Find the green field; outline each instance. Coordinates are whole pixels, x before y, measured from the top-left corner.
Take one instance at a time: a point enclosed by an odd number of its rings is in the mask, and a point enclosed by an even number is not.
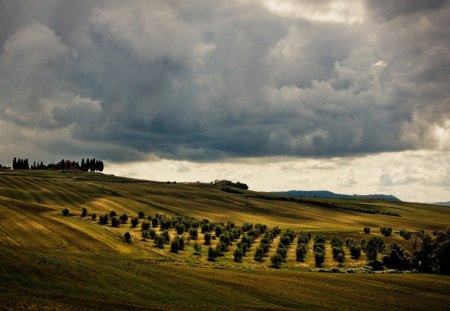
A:
[[[394,309],[431,310],[446,309],[450,303],[450,277],[431,274],[362,274],[309,272],[314,267],[311,249],[304,263],[295,262],[294,248],[289,250],[287,261],[280,269],[271,269],[268,257],[261,263],[254,262],[252,250],[240,265],[232,261],[232,250],[212,264],[206,260],[206,247],[202,247],[202,256],[193,255],[192,243],[182,252],[175,254],[154,247],[152,241],[141,241],[140,227],[131,230],[129,223],[116,228],[100,225],[89,218],[80,218],[82,208],[99,215],[115,210],[119,214],[134,216],[141,210],[147,215],[164,214],[168,216],[180,215],[220,222],[232,221],[238,225],[248,222],[293,229],[342,237],[364,238],[363,227],[371,227],[373,236],[380,236],[379,226],[391,226],[394,231],[393,236],[385,239],[386,243],[395,241],[409,249],[412,243],[400,237],[398,231],[402,229],[413,231],[424,229],[428,233],[450,227],[450,208],[424,204],[362,200],[294,200],[248,191],[237,193],[224,192],[221,187],[209,184],[195,183],[190,184],[151,182],[84,172],[75,173],[50,171],[8,171],[0,173],[0,242],[2,253],[0,257],[0,308],[13,309],[193,309],[370,309],[377,310]],[[349,256],[343,266],[352,267],[364,264],[365,258],[353,261]],[[401,216],[365,213],[357,210],[371,210],[394,213]],[[323,267],[330,268],[339,265],[328,256]],[[131,231],[133,243],[124,243],[123,234]],[[347,209],[325,207],[319,202],[326,202]],[[72,216],[64,217],[60,211],[68,207]],[[277,241],[274,241],[268,255],[274,253]],[[198,241],[204,241],[201,233]]]

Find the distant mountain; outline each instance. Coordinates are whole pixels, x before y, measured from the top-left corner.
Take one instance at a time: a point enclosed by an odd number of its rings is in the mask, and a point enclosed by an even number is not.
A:
[[[432,203],[435,205],[447,206],[450,207],[450,201],[448,202],[444,202]]]
[[[395,201],[400,202],[398,201],[402,201],[396,197],[392,195],[377,194],[363,195],[359,195],[355,194],[351,195],[341,194],[334,193],[330,191],[312,191],[290,190],[292,191],[278,192],[272,192],[277,194],[284,195],[299,197],[325,198],[344,199],[369,199],[376,200],[391,201]]]

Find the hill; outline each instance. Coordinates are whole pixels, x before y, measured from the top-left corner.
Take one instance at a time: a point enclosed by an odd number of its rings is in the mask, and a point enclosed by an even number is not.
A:
[[[340,194],[329,191],[309,191],[293,190],[282,192],[274,192],[275,194],[291,196],[302,197],[322,198],[341,199],[368,199],[373,200],[392,201],[397,202],[402,201],[396,197],[392,195],[377,194],[361,195],[354,194],[352,195]]]
[[[435,205],[448,206],[450,207],[450,201],[448,202],[442,202],[434,203]]]
[[[372,228],[371,236],[381,236],[377,229],[381,226],[391,226],[395,233],[386,239],[386,243],[397,242],[406,247],[411,247],[411,242],[400,237],[399,230],[417,231],[423,229],[429,232],[446,229],[450,222],[450,209],[433,205],[356,199],[304,199],[221,187],[216,185],[197,183],[163,183],[110,176],[97,173],[45,171],[6,171],[0,173],[0,244],[2,251],[0,258],[0,305],[7,309],[78,309],[83,308],[106,309],[299,309],[360,309],[383,310],[387,308],[404,309],[446,309],[450,301],[450,284],[446,276],[426,274],[381,274],[319,273],[309,272],[314,266],[312,243],[308,244],[308,252],[305,262],[295,261],[295,248],[291,247],[280,270],[270,268],[269,256],[275,253],[279,236],[272,242],[266,258],[260,263],[253,260],[256,245],[252,247],[242,263],[233,262],[234,243],[226,253],[215,262],[207,261],[207,246],[203,247],[199,255],[194,255],[193,240],[178,254],[170,253],[168,244],[163,250],[153,246],[152,241],[141,237],[141,225],[146,219],[139,219],[139,226],[132,228],[129,221],[116,228],[92,220],[93,213],[99,216],[114,210],[118,215],[126,214],[136,218],[140,211],[151,217],[164,214],[168,217],[192,217],[199,220],[207,219],[211,222],[232,222],[239,226],[247,222],[264,224],[269,227],[278,226],[283,230],[290,228],[318,234],[357,238],[367,237],[361,231],[366,225]],[[363,254],[359,260],[346,258],[345,269],[356,268],[365,263]],[[325,269],[338,268],[338,264],[328,255],[324,264]],[[123,236],[125,232],[131,232],[132,244],[126,243]],[[61,214],[66,207],[71,214],[67,218]],[[157,234],[163,234],[160,223],[155,229]],[[172,239],[177,234],[173,228],[168,231]],[[198,241],[203,241],[205,235],[198,231]],[[83,209],[87,209],[88,217],[81,217]],[[331,255],[331,247],[327,242],[326,252]],[[213,247],[219,243],[217,239],[212,241]],[[257,237],[255,245],[262,239]]]

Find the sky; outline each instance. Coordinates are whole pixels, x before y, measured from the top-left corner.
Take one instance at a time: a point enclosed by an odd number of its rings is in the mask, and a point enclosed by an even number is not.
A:
[[[291,190],[326,190],[351,194],[385,193],[395,195],[404,200],[422,202],[450,201],[450,2],[442,0],[365,1],[361,0],[229,0],[225,1],[193,0],[144,1],[88,0],[0,0],[0,164],[10,165],[14,156],[50,163],[66,159],[93,157],[104,160],[107,173],[144,179],[209,182],[216,179],[229,179],[246,183],[254,190],[272,191]]]

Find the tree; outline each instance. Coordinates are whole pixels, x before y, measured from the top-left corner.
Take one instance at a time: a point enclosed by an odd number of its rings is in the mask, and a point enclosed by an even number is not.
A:
[[[109,217],[111,218],[117,216],[117,214],[113,209],[111,212],[110,210]]]
[[[272,267],[277,269],[281,267],[282,261],[283,260],[281,255],[277,253],[273,255],[272,255],[270,259],[272,263]]]
[[[296,260],[299,262],[304,262],[304,260],[306,256],[307,251],[306,246],[305,244],[298,244],[296,250]]]
[[[264,257],[264,252],[263,248],[259,247],[257,247],[255,252],[254,259],[255,261],[262,262]]]
[[[242,262],[243,253],[241,248],[237,247],[235,251],[234,252],[234,262],[238,262],[238,263]]]
[[[131,224],[132,228],[136,228],[139,223],[139,222],[138,218],[134,217],[131,219]]]
[[[161,249],[165,248],[164,247],[165,240],[163,236],[156,234],[155,235],[154,240],[155,242],[155,246]]]
[[[164,243],[168,244],[170,241],[170,235],[168,230],[164,230],[166,231],[163,231],[162,236],[163,237],[165,242]]]
[[[336,261],[338,262],[341,267],[342,265],[342,264],[345,260],[345,254],[342,252],[340,252],[337,256]]]
[[[118,218],[115,216],[111,218],[111,227],[120,227],[120,222],[119,218]]]
[[[352,258],[357,260],[358,259],[359,259],[361,253],[361,249],[358,245],[357,243],[354,243],[350,245],[350,253]]]
[[[378,252],[382,252],[384,249],[384,242],[381,238],[377,237],[373,237],[367,242],[366,249],[366,255],[369,262],[375,262],[377,259]]]
[[[193,245],[194,251],[194,255],[200,255],[201,253],[202,246],[196,242]]]
[[[178,253],[178,252],[180,248],[179,240],[176,238],[172,240],[170,247],[170,252],[174,253]]]
[[[144,221],[143,223],[142,221],[141,228],[143,230],[147,230],[147,232],[150,228],[150,224],[148,222]]]
[[[178,235],[180,235],[184,233],[186,229],[185,225],[182,223],[178,223],[175,228]]]
[[[218,253],[214,248],[210,246],[208,249],[208,261],[216,261],[217,256],[218,258]]]
[[[84,208],[83,207],[81,217],[86,217],[87,215],[87,210],[88,209]]]
[[[322,267],[322,265],[325,259],[325,256],[323,252],[321,251],[319,251],[314,254],[315,262],[316,267]]]
[[[128,217],[125,213],[121,215],[120,218],[122,224],[126,224],[128,220]]]
[[[65,208],[62,212],[63,216],[70,216],[70,214],[69,209]]]
[[[104,214],[102,217],[102,214],[99,218],[99,223],[103,225],[104,225],[108,224],[109,220],[109,216],[108,214]]]
[[[145,213],[143,211],[139,211],[141,212],[138,212],[138,217],[139,219],[143,219],[145,217]]]
[[[124,238],[127,243],[131,243],[131,234],[128,232],[127,231],[124,235]]]
[[[197,240],[198,238],[198,232],[197,228],[191,228],[189,231],[190,238],[193,240]]]
[[[98,214],[93,213],[91,216],[92,221],[96,221],[97,215]]]
[[[365,234],[370,234],[370,228],[368,227],[364,227],[364,230],[363,230]]]
[[[205,232],[204,239],[204,245],[211,245],[211,233],[207,232],[206,234]]]

